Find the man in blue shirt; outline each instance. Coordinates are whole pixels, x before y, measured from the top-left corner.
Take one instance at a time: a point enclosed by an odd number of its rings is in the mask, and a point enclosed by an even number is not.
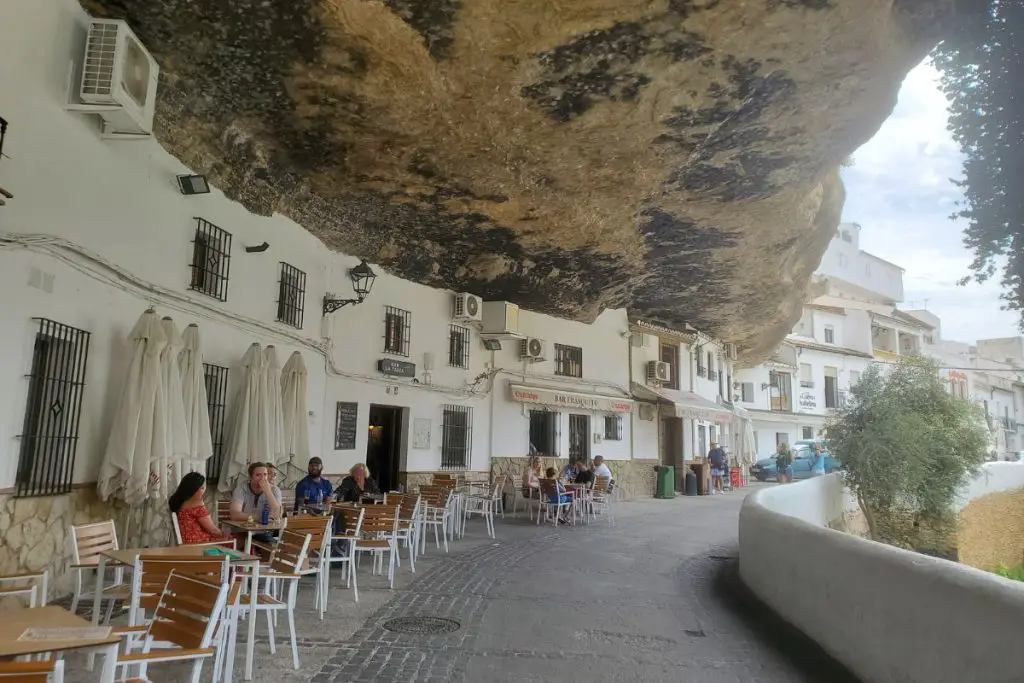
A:
[[[295,491],[295,511],[302,505],[328,505],[332,500],[333,488],[329,481],[321,476],[323,466],[321,458],[315,456],[309,460],[307,470],[309,475],[298,482]]]

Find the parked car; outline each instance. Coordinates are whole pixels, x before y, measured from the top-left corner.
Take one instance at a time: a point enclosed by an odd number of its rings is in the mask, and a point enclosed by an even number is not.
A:
[[[808,445],[797,445],[792,448],[794,458],[792,463],[794,479],[804,479],[811,477],[811,466],[813,453]],[[776,455],[758,460],[751,468],[750,474],[762,482],[777,478]],[[826,474],[841,469],[841,463],[830,454],[826,452],[825,465]]]

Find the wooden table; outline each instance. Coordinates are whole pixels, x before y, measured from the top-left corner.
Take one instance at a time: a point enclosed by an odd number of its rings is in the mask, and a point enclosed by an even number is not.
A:
[[[99,556],[97,568],[97,580],[93,606],[93,624],[98,626],[101,609],[101,593],[106,564],[108,560],[114,564],[133,566],[139,556],[175,556],[184,559],[217,559],[224,556],[207,556],[203,553],[213,546],[207,545],[180,545],[182,546],[109,550]],[[251,554],[234,551],[228,555],[230,564],[248,565],[251,569],[250,604],[246,650],[245,680],[253,680],[252,665],[254,655],[256,614],[258,599],[258,585],[260,558]],[[229,658],[225,664],[224,679],[230,683],[233,670],[233,659]]]
[[[245,533],[247,535],[243,550],[244,554],[250,554],[252,549],[252,539],[254,534],[259,534],[279,532],[285,527],[285,521],[274,521],[266,525],[255,522],[251,523],[246,520],[232,520],[228,519],[220,522],[221,525],[240,533]]]
[[[29,628],[90,628],[93,624],[61,607],[55,606],[40,607],[8,610],[4,610],[0,625],[0,658],[15,657],[61,651],[87,649],[102,649],[104,656],[104,662],[99,683],[114,683],[120,637],[111,633],[107,638],[63,640],[17,640]]]

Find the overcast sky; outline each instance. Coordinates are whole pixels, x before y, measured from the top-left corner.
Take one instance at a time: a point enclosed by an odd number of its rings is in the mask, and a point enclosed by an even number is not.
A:
[[[948,219],[960,194],[950,180],[961,176],[960,152],[946,128],[946,101],[938,86],[938,73],[928,62],[912,70],[904,82],[895,112],[870,141],[854,153],[854,166],[843,171],[847,194],[843,220],[862,224],[861,248],[904,267],[905,308],[927,308],[941,318],[943,338],[974,343],[979,338],[1018,335],[1016,314],[1000,310],[1000,288],[997,281],[960,287],[955,283],[967,273],[972,254],[962,244],[962,224]]]

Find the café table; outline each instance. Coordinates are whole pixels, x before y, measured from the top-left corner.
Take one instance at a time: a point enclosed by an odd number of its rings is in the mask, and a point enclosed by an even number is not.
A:
[[[250,554],[252,550],[252,539],[255,534],[266,534],[279,532],[286,526],[286,522],[282,520],[272,521],[266,525],[245,520],[229,520],[220,521],[221,525],[237,532],[246,534],[246,541],[243,549],[243,553]]]
[[[100,676],[100,683],[114,683],[120,638],[105,627],[106,635],[102,637],[77,637],[70,633],[68,638],[56,639],[46,638],[19,640],[27,629],[92,629],[94,625],[60,606],[49,606],[4,610],[0,623],[0,659],[54,652],[78,650],[101,650],[103,654],[103,665]]]
[[[186,545],[181,546],[109,550],[102,553],[98,558],[96,591],[94,596],[92,624],[98,625],[101,612],[100,605],[101,591],[106,564],[133,566],[139,556],[153,555],[163,557],[174,556],[186,559],[198,560],[207,557],[205,553],[214,545]],[[256,613],[257,615],[260,558],[249,553],[225,550],[228,554],[230,564],[249,567],[250,571],[250,614],[247,626],[245,680],[252,680],[255,637]],[[224,680],[230,682],[233,669],[233,661],[229,658],[225,665]]]

